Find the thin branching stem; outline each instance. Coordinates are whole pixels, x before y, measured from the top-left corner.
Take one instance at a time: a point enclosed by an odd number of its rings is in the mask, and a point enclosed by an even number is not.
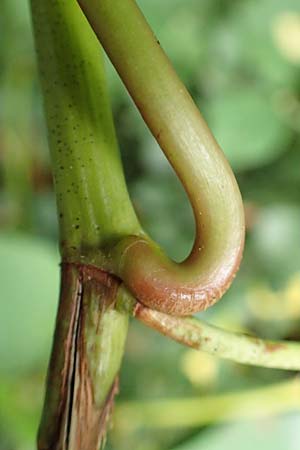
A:
[[[221,328],[209,324],[202,320],[192,317],[175,317],[151,309],[144,306],[133,298],[125,288],[120,290],[118,307],[129,312],[142,323],[181,344],[198,350],[206,352],[212,355],[239,363],[258,366],[262,367],[297,371],[300,370],[300,342],[279,341],[265,340],[260,338],[225,330]]]

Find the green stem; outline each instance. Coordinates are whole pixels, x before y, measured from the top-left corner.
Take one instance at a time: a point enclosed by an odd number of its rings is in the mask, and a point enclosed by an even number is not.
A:
[[[76,3],[65,0],[31,0],[36,46],[45,108],[59,218],[62,259],[104,264],[103,247],[110,242],[132,233],[139,234],[140,228],[128,196],[116,139],[106,86],[102,55],[93,33]]]
[[[115,270],[138,300],[151,308],[175,315],[187,315],[205,308],[216,302],[230,285],[241,259],[244,241],[244,214],[239,190],[232,172],[223,154],[190,96],[176,74],[136,4],[133,0],[78,0],[97,36],[120,75],[149,128],[169,160],[183,184],[193,207],[196,225],[196,236],[192,252],[183,263],[177,264],[169,260],[150,239],[133,236],[121,240],[114,253]]]
[[[185,427],[196,427],[208,425],[219,422],[250,419],[254,418],[256,419],[286,413],[292,410],[299,411],[299,406],[300,384],[298,378],[287,382],[275,384],[267,387],[253,389],[242,392],[199,397],[195,398],[173,399],[145,402],[128,402],[120,404],[116,409],[115,422],[118,429],[135,431],[138,428],[148,428],[153,429]]]
[[[129,234],[142,234],[141,230],[128,196],[116,140],[106,86],[103,62],[99,46],[77,3],[66,0],[31,0],[33,24],[46,116],[59,217],[60,247],[63,262],[61,292],[51,359],[48,374],[45,403],[39,433],[39,450],[97,450],[104,438],[118,381],[117,377],[124,349],[128,323],[128,314],[115,310],[115,303],[118,297],[119,281],[106,272],[110,264],[106,249],[109,244]],[[98,266],[98,271],[90,273],[92,264]]]

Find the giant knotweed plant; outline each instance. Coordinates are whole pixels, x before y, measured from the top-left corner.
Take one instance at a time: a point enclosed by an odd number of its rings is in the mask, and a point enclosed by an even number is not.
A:
[[[117,387],[129,317],[133,316],[153,328],[183,344],[243,363],[294,370],[300,370],[300,345],[296,343],[272,342],[227,332],[187,316],[213,305],[229,287],[240,264],[244,242],[244,216],[241,196],[231,168],[190,96],[176,74],[140,11],[133,0],[35,0],[31,0],[34,33],[44,101],[58,210],[61,259],[61,289],[52,354],[48,372],[47,389],[38,442],[39,450],[97,450],[103,440]],[[116,139],[106,85],[101,47],[97,38],[108,55],[149,128],[180,179],[192,204],[196,226],[196,236],[191,254],[180,264],[171,261],[140,225],[128,195]]]

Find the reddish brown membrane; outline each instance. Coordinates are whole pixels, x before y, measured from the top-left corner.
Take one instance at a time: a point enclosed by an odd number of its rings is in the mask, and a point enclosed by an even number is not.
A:
[[[149,241],[136,237],[129,237],[120,246],[126,246],[120,259],[119,275],[129,289],[141,303],[153,309],[177,316],[182,316],[205,310],[219,300],[231,284],[239,267],[243,250],[243,241],[239,248],[231,249],[231,254],[224,255],[224,259],[218,261],[214,264],[191,270],[186,261],[181,264],[177,264],[165,258],[164,260],[154,251]],[[205,266],[207,256],[203,253],[199,258],[199,265]]]

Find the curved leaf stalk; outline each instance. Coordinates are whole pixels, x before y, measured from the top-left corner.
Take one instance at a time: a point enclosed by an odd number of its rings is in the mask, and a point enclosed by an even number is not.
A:
[[[125,310],[130,310],[135,303],[135,315],[139,320],[182,344],[242,363],[292,370],[298,370],[300,366],[300,344],[287,342],[271,342],[222,330],[191,318],[171,317],[175,315],[186,315],[205,308],[215,302],[228,287],[238,267],[242,254],[244,239],[244,216],[240,194],[233,175],[222,153],[189,95],[175,73],[156,39],[137,6],[134,0],[115,0],[113,6],[109,0],[78,0],[97,36],[116,68],[150,129],[182,181],[193,206],[196,224],[196,237],[193,250],[186,260],[178,265],[170,261],[148,237],[130,236],[120,241],[112,253],[116,272],[128,287]],[[138,301],[133,300],[132,294]]]
[[[228,163],[193,101],[174,71],[171,65],[136,4],[133,0],[78,0],[90,23],[140,111],[146,123],[181,180],[192,204],[196,225],[196,236],[192,252],[184,262],[177,264],[170,260],[150,238],[132,235],[120,240],[112,252],[113,270],[122,280],[139,301],[153,309],[177,316],[186,315],[202,310],[216,302],[230,285],[239,266],[244,243],[244,215],[242,202],[238,187]]]

